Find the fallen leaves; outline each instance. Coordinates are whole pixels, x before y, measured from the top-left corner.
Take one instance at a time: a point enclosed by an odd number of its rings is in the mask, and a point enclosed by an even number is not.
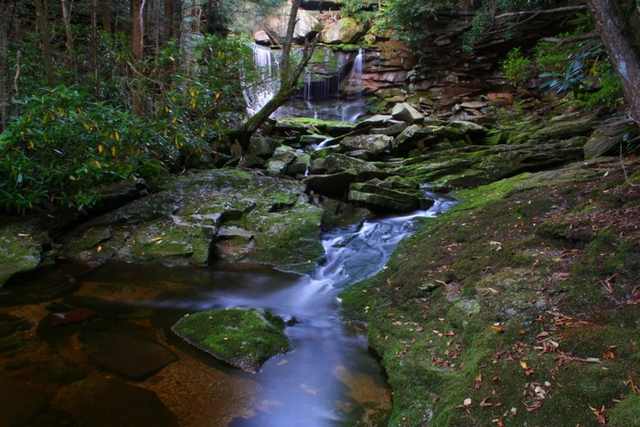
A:
[[[527,362],[525,361],[520,361],[520,365],[524,372],[526,376],[531,376],[534,372],[534,370],[528,366]]]

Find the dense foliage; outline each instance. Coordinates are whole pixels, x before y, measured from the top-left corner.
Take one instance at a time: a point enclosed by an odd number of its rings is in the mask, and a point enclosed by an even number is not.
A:
[[[97,201],[100,185],[137,177],[150,177],[163,171],[181,168],[212,150],[232,121],[232,113],[242,109],[242,100],[236,95],[241,92],[239,75],[243,72],[250,53],[245,39],[207,35],[198,48],[198,74],[187,77],[179,72],[179,52],[176,42],[169,42],[156,58],[133,65],[129,46],[124,34],[101,34],[102,50],[110,60],[101,65],[100,74],[109,74],[107,79],[77,79],[60,71],[57,78],[67,83],[51,89],[46,88],[35,42],[28,39],[23,45],[21,87],[25,94],[16,104],[17,117],[0,136],[0,208],[12,211],[23,211],[37,207],[59,205],[80,208],[91,206]],[[142,105],[144,118],[131,112],[135,96]]]

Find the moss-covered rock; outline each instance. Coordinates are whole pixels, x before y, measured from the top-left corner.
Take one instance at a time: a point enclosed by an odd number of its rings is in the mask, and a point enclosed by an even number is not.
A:
[[[82,225],[65,239],[63,254],[77,261],[94,265],[99,265],[111,260],[139,263],[158,262],[167,265],[190,265],[203,266],[219,261],[232,262],[264,263],[288,270],[307,272],[324,253],[319,240],[322,210],[310,203],[304,192],[305,186],[297,182],[234,169],[222,169],[189,174],[166,182],[161,191],[134,202]],[[245,230],[247,235],[237,239],[219,230],[230,230],[229,226]],[[292,246],[300,250],[291,251]]]
[[[36,268],[40,265],[42,258],[43,246],[48,240],[47,234],[34,223],[29,221],[20,221],[18,222],[11,222],[0,227],[0,287],[10,278],[17,273],[29,271]]]
[[[351,131],[355,128],[355,124],[348,122],[341,121],[316,119],[305,117],[289,117],[285,118],[277,119],[276,129],[280,131],[295,131],[308,134],[320,134],[332,136],[338,136],[343,135]]]
[[[269,313],[257,310],[233,309],[212,310],[185,315],[171,328],[175,333],[186,341],[203,351],[228,364],[246,371],[256,373],[264,362],[274,356],[289,350],[289,344],[284,332],[285,324],[282,319]]]

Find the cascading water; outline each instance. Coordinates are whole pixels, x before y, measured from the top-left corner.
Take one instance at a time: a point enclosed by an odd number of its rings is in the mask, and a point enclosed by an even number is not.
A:
[[[256,74],[255,82],[245,87],[243,93],[247,107],[247,111],[249,115],[254,115],[275,96],[280,87],[279,71],[280,55],[269,47],[262,46],[254,43],[252,45],[254,66],[254,70]]]
[[[433,196],[436,201],[432,208],[409,215],[374,219],[363,223],[325,233],[322,240],[325,251],[324,259],[311,274],[299,278],[281,286],[260,282],[243,272],[240,277],[219,280],[230,285],[210,289],[194,299],[165,301],[166,305],[190,311],[197,311],[217,307],[252,307],[270,310],[284,318],[297,319],[297,324],[286,329],[292,349],[289,353],[270,359],[252,379],[260,386],[253,413],[245,417],[235,419],[229,426],[236,427],[279,427],[303,425],[307,427],[329,427],[341,424],[345,419],[344,407],[352,397],[345,391],[344,374],[369,378],[367,385],[381,388],[370,394],[385,395],[384,384],[377,363],[368,352],[366,338],[349,333],[340,318],[338,295],[343,288],[372,276],[383,269],[398,244],[416,229],[415,219],[432,217],[449,208],[453,201]],[[381,403],[369,402],[372,406]]]
[[[273,117],[297,116],[348,121],[354,121],[366,112],[366,104],[362,94],[362,78],[365,58],[364,49],[361,49],[355,57],[349,53],[334,52],[326,48],[306,69],[302,79],[302,88],[299,95],[274,113]],[[279,73],[280,51],[256,44],[252,44],[254,68],[257,81],[246,85],[243,94],[246,102],[248,114],[253,115],[275,96],[280,87]],[[344,87],[348,87],[348,91],[343,91]]]

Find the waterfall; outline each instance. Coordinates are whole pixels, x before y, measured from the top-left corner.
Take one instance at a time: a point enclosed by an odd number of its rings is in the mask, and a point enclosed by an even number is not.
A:
[[[273,117],[298,116],[349,121],[354,121],[366,111],[365,99],[361,96],[363,89],[362,78],[365,59],[365,49],[360,49],[355,57],[353,53],[333,52],[329,49],[325,49],[317,62],[310,63],[302,78],[302,86],[296,97],[274,113]],[[252,70],[245,70],[243,77],[245,82],[243,92],[248,114],[253,116],[272,99],[280,88],[280,72],[281,52],[252,42],[251,47],[253,53]],[[347,98],[341,100],[343,83],[347,83]]]
[[[253,60],[256,77],[255,81],[244,87],[243,94],[247,107],[247,111],[249,115],[254,115],[272,99],[280,88],[279,71],[279,55],[270,48],[253,43],[251,46],[253,53]]]

